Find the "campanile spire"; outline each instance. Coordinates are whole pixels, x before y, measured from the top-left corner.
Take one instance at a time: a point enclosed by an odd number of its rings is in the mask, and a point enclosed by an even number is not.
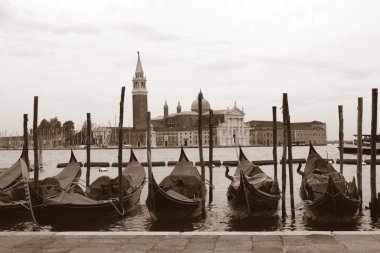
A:
[[[146,85],[146,78],[144,74],[141,62],[140,55],[139,51],[137,51],[138,56],[136,68],[135,75],[133,79],[133,87],[132,91],[133,101],[133,129],[147,129],[146,122],[148,108],[147,101],[147,93],[148,93]]]

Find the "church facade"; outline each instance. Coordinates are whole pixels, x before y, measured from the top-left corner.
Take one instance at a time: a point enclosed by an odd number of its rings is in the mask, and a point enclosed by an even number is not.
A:
[[[166,102],[163,108],[164,114],[152,119],[152,123],[156,136],[156,146],[159,147],[198,146],[198,99],[195,99],[191,106],[189,111],[182,111],[180,103],[177,104],[176,113],[169,114],[169,108]],[[249,145],[249,132],[250,126],[244,122],[244,118],[245,114],[242,109],[237,108],[236,103],[231,109],[213,110],[213,119],[212,117],[213,133],[212,140],[214,146],[233,146],[238,145],[245,146]],[[206,99],[202,99],[202,137],[203,145],[208,146],[209,144],[209,132],[210,104]]]

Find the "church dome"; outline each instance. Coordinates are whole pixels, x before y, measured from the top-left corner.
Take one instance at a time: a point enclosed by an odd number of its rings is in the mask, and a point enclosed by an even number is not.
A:
[[[211,108],[209,102],[205,99],[203,97],[202,102],[202,112],[205,112],[210,110]],[[195,100],[194,100],[191,106],[191,111],[198,112],[198,98]]]

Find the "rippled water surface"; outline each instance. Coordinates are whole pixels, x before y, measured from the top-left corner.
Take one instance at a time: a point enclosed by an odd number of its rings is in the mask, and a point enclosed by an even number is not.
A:
[[[295,171],[294,176],[294,185],[296,212],[295,219],[278,217],[265,219],[261,218],[251,219],[240,221],[232,220],[226,197],[226,192],[230,181],[224,177],[225,167],[215,167],[214,172],[214,201],[207,208],[207,219],[199,221],[165,222],[153,222],[150,218],[145,202],[147,195],[147,184],[144,188],[141,195],[140,206],[134,215],[126,217],[121,220],[110,221],[109,224],[90,224],[85,227],[72,227],[52,228],[48,226],[41,227],[35,224],[30,220],[13,220],[0,224],[0,231],[35,231],[68,230],[89,231],[93,230],[108,231],[264,231],[295,230],[299,231],[306,230],[325,230],[329,231],[342,230],[380,230],[380,221],[371,218],[368,210],[364,208],[363,215],[351,222],[343,223],[324,223],[312,222],[304,218],[300,199],[298,192],[301,182],[301,178]],[[40,179],[57,174],[61,169],[56,168],[57,163],[67,162],[70,155],[70,150],[47,150],[43,152],[44,169],[40,173]],[[253,160],[267,160],[272,159],[272,147],[248,147],[243,149],[248,159]],[[179,160],[180,149],[152,149],[152,161],[164,161]],[[94,149],[91,153],[91,162],[117,162],[117,149],[98,150]],[[237,160],[237,150],[233,148],[215,148],[214,153],[214,160]],[[10,151],[0,151],[0,168],[4,168],[13,164],[20,155],[20,151],[16,150]],[[367,207],[370,198],[369,173],[370,165],[363,165],[363,205]],[[322,156],[336,159],[340,156],[335,145],[315,147]],[[111,168],[106,172],[99,172],[97,168],[91,168],[91,182],[103,174],[114,178],[117,174],[117,168]],[[153,172],[157,181],[161,181],[174,167],[153,167]],[[293,147],[293,158],[307,158],[308,147]],[[356,174],[356,165],[344,165],[344,175],[347,180],[351,180]],[[191,161],[199,161],[199,151],[195,148],[189,148],[184,150]],[[134,151],[139,161],[147,161],[146,149],[139,149]],[[86,150],[74,150],[78,161],[86,161]],[[273,166],[260,166],[268,175],[273,177]],[[123,150],[123,160],[128,161],[130,150]],[[287,212],[290,216],[290,209],[289,192],[287,192]],[[380,189],[380,173],[377,173],[377,189]],[[204,151],[204,159],[208,160],[208,150],[207,147]],[[82,168],[82,179],[85,180],[86,168]],[[282,148],[278,148],[278,157],[281,157]],[[345,155],[345,158],[355,158],[355,155]],[[279,176],[281,180],[281,165],[279,165]],[[339,164],[333,165],[339,172]],[[235,168],[231,168],[230,175],[234,173]],[[208,170],[206,166],[206,179],[208,179]],[[33,157],[32,151],[29,158]],[[298,165],[293,165],[295,170]],[[286,189],[289,191],[289,184]]]

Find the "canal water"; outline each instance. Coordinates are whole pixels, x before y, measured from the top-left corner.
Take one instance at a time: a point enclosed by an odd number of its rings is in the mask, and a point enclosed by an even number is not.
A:
[[[225,170],[224,166],[214,168],[214,201],[207,208],[207,218],[204,220],[191,222],[187,221],[181,222],[155,222],[151,220],[145,202],[147,195],[147,183],[142,191],[140,205],[136,213],[120,220],[113,221],[108,224],[87,224],[89,226],[52,228],[48,226],[38,226],[30,220],[16,220],[0,223],[0,231],[53,231],[58,230],[63,231],[67,230],[72,231],[211,231],[294,231],[317,230],[329,231],[348,230],[352,231],[373,230],[380,230],[380,222],[376,219],[370,217],[370,213],[367,208],[370,198],[370,165],[363,165],[363,215],[350,222],[326,223],[312,222],[304,217],[300,198],[298,193],[301,182],[301,176],[297,174],[296,169],[298,165],[294,163],[294,185],[296,212],[294,220],[290,216],[289,184],[287,184],[287,216],[284,220],[280,217],[270,218],[259,218],[240,221],[232,219],[226,196],[226,192],[230,181],[224,177]],[[59,163],[69,162],[70,150],[44,150],[43,155],[43,168],[40,173],[40,179],[57,174],[61,170],[55,166]],[[248,159],[253,160],[272,160],[272,147],[244,147],[243,149]],[[91,162],[117,162],[117,149],[92,149],[91,154]],[[152,149],[152,161],[168,161],[179,160],[180,148],[174,149]],[[0,168],[9,167],[17,160],[21,152],[17,150],[1,150],[0,155]],[[214,148],[214,160],[237,160],[238,148]],[[328,145],[315,147],[322,157],[335,159],[339,158],[339,153],[336,145]],[[165,167],[153,167],[153,172],[158,183],[172,171],[172,166]],[[98,168],[91,168],[91,182],[103,174],[112,177],[117,176],[117,168],[110,167],[107,172],[99,172]],[[293,158],[306,158],[309,150],[308,146],[295,146],[293,150]],[[348,182],[356,175],[356,165],[344,165],[344,176]],[[199,152],[197,148],[186,148],[185,151],[189,159],[193,161],[199,161]],[[139,161],[147,161],[146,149],[136,149],[135,153]],[[74,152],[78,161],[86,162],[86,150],[75,150]],[[270,176],[273,177],[273,165],[259,167]],[[126,148],[123,152],[123,160],[128,162],[130,150]],[[86,168],[82,168],[82,188],[85,183]],[[377,173],[377,188],[380,192],[380,173]],[[208,149],[204,148],[204,159],[208,161]],[[278,165],[278,178],[281,179],[281,165]],[[278,150],[278,157],[281,158],[282,149],[281,146]],[[356,158],[356,155],[345,155],[345,158]],[[236,168],[230,167],[231,176]],[[333,165],[339,172],[339,164]],[[208,177],[208,167],[206,167],[206,180]],[[279,215],[281,215],[281,204],[279,204]],[[33,158],[31,150],[28,157]],[[369,155],[363,159],[370,159]]]

